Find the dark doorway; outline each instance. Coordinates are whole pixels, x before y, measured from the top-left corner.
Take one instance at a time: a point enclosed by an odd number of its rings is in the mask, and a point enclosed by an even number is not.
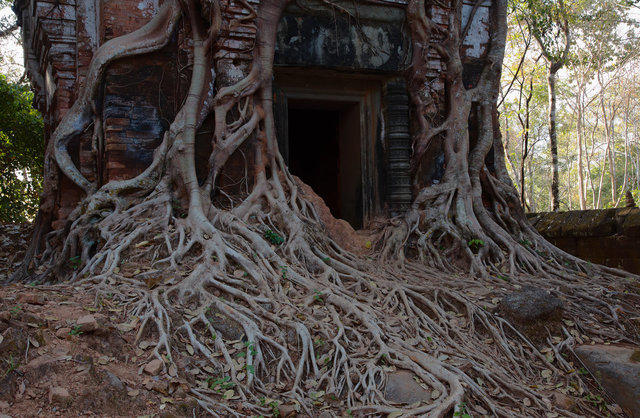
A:
[[[288,99],[288,152],[283,152],[288,158],[289,166],[292,173],[311,186],[318,195],[323,198],[334,216],[348,221],[354,228],[361,228],[363,224],[360,107],[357,102],[349,102]]]

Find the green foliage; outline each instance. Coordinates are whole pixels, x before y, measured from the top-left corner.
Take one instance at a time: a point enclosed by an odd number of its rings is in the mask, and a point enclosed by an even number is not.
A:
[[[564,51],[570,41],[566,36],[570,31],[570,27],[577,17],[575,12],[580,9],[580,4],[579,0],[570,0],[566,2],[562,0],[512,0],[510,3],[513,12],[518,20],[526,22],[529,30],[538,42],[549,60],[555,62],[562,61],[564,57]]]
[[[42,117],[31,105],[33,94],[29,91],[28,86],[9,82],[4,75],[0,75],[0,222],[23,222],[33,219],[38,209],[39,195],[42,185],[42,178],[44,147],[43,132],[44,126]]]
[[[485,243],[483,240],[475,238],[476,239],[471,239],[468,243],[468,245],[474,253],[477,253],[480,249],[482,247],[486,244]]]
[[[458,410],[452,415],[455,417],[468,418],[472,418],[470,414],[468,413],[467,408],[465,403],[460,403],[462,404],[458,405]]]
[[[228,390],[235,387],[235,383],[230,381],[232,379],[228,376],[218,378],[212,377],[206,380],[210,389],[215,390],[220,393],[220,392]]]
[[[255,356],[257,353],[257,351],[253,342],[245,342],[244,345],[248,350],[252,356]]]
[[[7,364],[7,368],[2,376],[2,378],[4,378],[10,374],[12,372],[18,368],[19,364],[13,357],[13,355],[10,355],[8,359],[4,359]]]
[[[73,270],[77,270],[81,265],[81,260],[80,256],[74,256],[69,259],[69,265]]]
[[[78,336],[83,334],[83,331],[80,330],[80,326],[75,326],[70,330],[69,335],[75,336],[78,335]]]
[[[606,416],[610,416],[610,414],[608,410],[608,406],[606,401],[602,396],[598,395],[587,394],[585,397],[585,400],[590,403],[597,409]]]
[[[271,230],[266,230],[263,235],[264,238],[272,244],[275,245],[280,245],[284,242],[284,238],[278,234],[278,233]]]

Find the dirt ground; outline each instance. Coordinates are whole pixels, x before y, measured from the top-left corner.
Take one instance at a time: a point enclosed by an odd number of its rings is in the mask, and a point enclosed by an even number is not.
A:
[[[152,359],[151,344],[144,339],[136,344],[135,327],[130,323],[123,323],[125,312],[116,304],[107,300],[96,301],[92,297],[69,286],[32,286],[19,284],[0,288],[0,417],[62,416],[66,417],[85,416],[205,416],[193,398],[189,396],[187,382],[170,376],[167,372],[146,367]],[[25,249],[30,230],[29,225],[0,225],[0,279],[8,276],[18,266]]]

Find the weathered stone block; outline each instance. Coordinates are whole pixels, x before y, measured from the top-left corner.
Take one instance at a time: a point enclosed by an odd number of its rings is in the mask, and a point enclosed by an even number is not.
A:
[[[603,345],[596,345],[592,346],[579,346],[575,351],[577,355],[599,382],[613,397],[620,406],[631,416],[640,418],[640,362],[634,360],[640,351],[638,347]]]

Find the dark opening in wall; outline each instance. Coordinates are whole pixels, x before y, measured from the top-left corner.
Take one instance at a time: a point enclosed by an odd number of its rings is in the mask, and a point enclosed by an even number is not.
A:
[[[360,112],[359,103],[347,102],[335,102],[311,100],[289,100],[288,111],[288,154],[289,166],[293,174],[298,176],[314,190],[325,202],[335,217],[346,220],[355,228],[361,228],[363,223]]]

